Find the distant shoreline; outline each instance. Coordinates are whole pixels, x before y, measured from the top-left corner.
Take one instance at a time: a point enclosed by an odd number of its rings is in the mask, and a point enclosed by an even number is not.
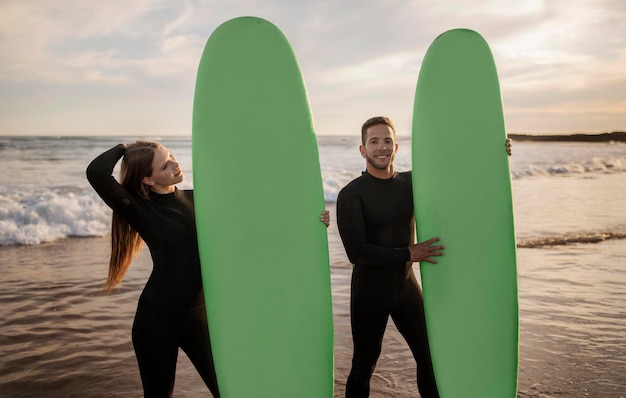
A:
[[[598,133],[550,134],[532,134],[510,133],[507,136],[515,141],[532,141],[555,142],[626,142],[626,132],[614,131],[615,132]],[[138,139],[144,139],[160,141],[169,140],[184,140],[191,141],[191,135],[169,135],[149,136],[137,135],[139,136],[127,135],[54,135],[0,135],[0,140],[5,139],[18,139],[22,140],[43,139],[51,140],[66,139],[87,139],[104,139],[119,140],[120,142],[131,141]],[[340,135],[322,134],[317,136],[318,139],[329,138],[335,138],[346,139],[352,141],[360,137],[356,135]],[[398,134],[398,139],[411,139],[411,135]],[[3,144],[4,143],[0,143],[0,148]]]
[[[515,141],[549,141],[572,142],[609,142],[613,141],[622,142],[626,142],[626,132],[610,132],[612,133],[588,134],[553,135],[540,135],[518,134],[508,134],[508,137]]]

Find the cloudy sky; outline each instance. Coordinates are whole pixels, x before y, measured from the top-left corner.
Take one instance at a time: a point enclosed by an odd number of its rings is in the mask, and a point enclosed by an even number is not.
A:
[[[415,87],[424,53],[437,35],[452,28],[469,28],[480,32],[490,45],[498,68],[508,131],[534,133],[602,132],[626,129],[626,0],[219,0],[111,0],[94,2],[81,0],[0,0],[0,135],[190,135],[195,74],[205,42],[219,24],[237,16],[252,15],[266,18],[278,26],[291,42],[306,80],[317,134],[356,134],[363,120],[379,113],[393,118],[401,135],[409,133]]]

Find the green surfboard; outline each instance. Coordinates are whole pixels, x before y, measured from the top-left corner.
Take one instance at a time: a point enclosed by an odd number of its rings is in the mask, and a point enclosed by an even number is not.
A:
[[[193,108],[192,149],[196,219],[210,334],[220,391],[222,398],[333,397],[333,332],[327,230],[319,218],[325,207],[317,144],[305,85],[294,53],[281,31],[268,21],[253,17],[242,17],[225,22],[216,29],[207,41],[198,70]]]
[[[421,68],[415,95],[412,144],[413,181],[416,227],[421,241],[438,235],[446,249],[438,264],[420,264],[428,333],[437,383],[442,398],[516,398],[518,366],[518,309],[516,248],[509,162],[505,147],[506,135],[497,70],[488,45],[479,34],[470,30],[458,29],[446,32],[434,40],[426,54]]]

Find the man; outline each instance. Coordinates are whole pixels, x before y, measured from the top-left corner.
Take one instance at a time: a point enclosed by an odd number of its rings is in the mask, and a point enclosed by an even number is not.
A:
[[[437,263],[435,257],[443,255],[444,246],[436,245],[440,238],[434,238],[415,244],[411,172],[398,173],[394,171],[393,161],[398,148],[395,129],[391,120],[385,117],[373,117],[362,125],[362,144],[359,149],[366,162],[366,171],[340,191],[337,202],[337,221],[341,237],[348,257],[354,265],[351,288],[351,322],[354,348],[352,366],[346,387],[346,398],[368,397],[370,380],[381,351],[382,341],[389,315],[407,342],[417,363],[417,383],[421,398],[435,398],[439,396],[435,381],[427,338],[421,289],[418,284],[412,268],[412,262]]]

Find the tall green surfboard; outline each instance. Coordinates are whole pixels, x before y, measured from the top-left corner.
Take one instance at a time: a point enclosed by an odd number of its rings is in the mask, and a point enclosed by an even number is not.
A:
[[[305,85],[294,53],[281,31],[268,21],[253,17],[242,17],[225,22],[216,29],[207,41],[198,70],[193,108],[192,149],[196,219],[210,334],[220,392],[223,398],[333,397],[333,333],[329,260],[326,228],[319,218],[325,207],[316,139]]]
[[[420,241],[437,235],[446,248],[437,265],[424,263],[420,266],[423,288],[427,328],[437,383],[442,398],[515,398],[517,390],[518,358],[518,307],[516,249],[509,163],[505,148],[506,135],[497,70],[488,45],[479,34],[470,30],[459,29],[446,32],[435,39],[427,51],[421,68],[415,95],[412,144],[413,183],[416,225]]]

